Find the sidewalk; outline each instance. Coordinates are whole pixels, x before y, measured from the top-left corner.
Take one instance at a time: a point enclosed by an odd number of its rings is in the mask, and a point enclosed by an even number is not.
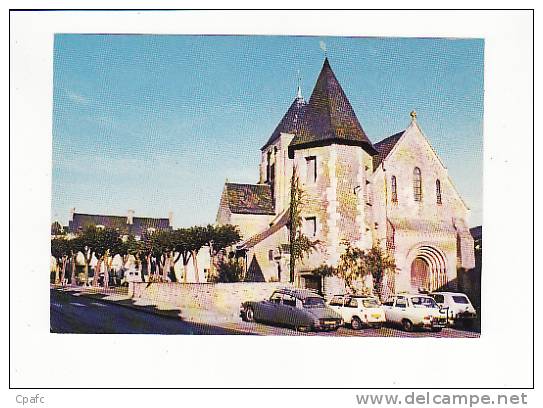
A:
[[[242,322],[239,316],[228,316],[219,314],[208,310],[198,309],[181,308],[171,303],[162,301],[151,301],[147,299],[139,298],[132,298],[129,293],[128,288],[124,287],[108,288],[98,287],[66,286],[51,284],[51,289],[68,293],[73,296],[83,296],[149,313],[156,314],[189,322],[203,324],[209,324],[231,329],[233,325],[237,325]]]

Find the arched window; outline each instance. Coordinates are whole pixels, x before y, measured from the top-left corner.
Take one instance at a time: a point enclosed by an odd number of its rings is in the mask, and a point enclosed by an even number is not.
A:
[[[414,200],[418,202],[422,202],[422,181],[421,172],[420,168],[416,167],[414,168],[413,177],[413,182]]]
[[[391,179],[391,196],[392,202],[396,203],[398,202],[397,191],[397,183],[396,176],[392,176]]]
[[[437,204],[442,204],[442,203],[441,184],[439,179],[436,179],[436,200]]]

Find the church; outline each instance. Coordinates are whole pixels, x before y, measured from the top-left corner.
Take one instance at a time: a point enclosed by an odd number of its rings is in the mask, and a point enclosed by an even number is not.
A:
[[[379,246],[395,259],[396,271],[386,284],[394,292],[415,292],[419,290],[457,289],[463,273],[475,267],[473,239],[468,228],[469,209],[455,187],[443,163],[424,135],[414,111],[406,118],[407,128],[373,144],[363,129],[327,58],[326,58],[308,102],[304,99],[299,87],[296,97],[271,135],[261,148],[258,184],[246,184],[226,182],[221,196],[217,217],[217,224],[233,224],[239,227],[243,240],[237,246],[237,253],[245,259],[246,281],[289,282],[289,221],[290,179],[295,168],[304,194],[302,213],[304,234],[314,240],[319,240],[324,244],[296,265],[294,282],[297,286],[316,289],[328,294],[343,291],[338,277],[321,277],[311,272],[322,265],[336,266],[347,242],[362,249]]]

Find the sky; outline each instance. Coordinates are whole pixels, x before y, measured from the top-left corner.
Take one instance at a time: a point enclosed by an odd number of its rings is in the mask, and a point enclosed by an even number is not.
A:
[[[172,211],[174,227],[214,223],[224,181],[257,183],[260,151],[294,99],[299,80],[307,101],[324,61],[323,42],[332,68],[351,103],[364,130],[373,143],[406,128],[410,122],[409,113],[415,108],[419,125],[447,168],[455,186],[471,210],[470,226],[482,225],[483,119],[483,39],[421,39],[342,37],[236,36],[112,35],[56,34],[54,43],[52,195],[52,218],[67,226],[70,207],[81,213],[124,215],[132,208],[136,216],[165,217]]]

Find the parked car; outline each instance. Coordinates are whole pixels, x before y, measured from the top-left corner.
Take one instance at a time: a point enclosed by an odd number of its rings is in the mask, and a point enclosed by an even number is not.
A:
[[[451,292],[434,292],[429,294],[436,302],[441,307],[447,310],[448,321],[451,325],[458,324],[464,325],[466,327],[470,327],[477,317],[477,313],[466,294],[461,293]]]
[[[312,291],[301,289],[287,289],[275,290],[268,300],[258,301],[249,301],[241,303],[240,314],[241,318],[245,321],[250,321],[264,322],[289,326],[301,331],[337,330],[344,322],[340,315],[327,306],[323,297]]]
[[[387,322],[398,324],[402,326],[404,330],[409,332],[417,327],[424,328],[428,328],[435,332],[441,331],[447,324],[447,316],[446,311],[440,308],[433,298],[427,295],[419,294],[400,294],[394,296],[383,303]]]
[[[385,312],[378,299],[369,296],[357,295],[334,295],[328,305],[334,310],[339,313],[346,323],[350,324],[352,329],[359,330],[363,327],[380,327],[386,321]]]
[[[129,282],[140,282],[142,281],[140,273],[141,272],[134,268],[131,268],[124,271],[123,276],[121,280],[121,285],[124,286],[128,286]]]

